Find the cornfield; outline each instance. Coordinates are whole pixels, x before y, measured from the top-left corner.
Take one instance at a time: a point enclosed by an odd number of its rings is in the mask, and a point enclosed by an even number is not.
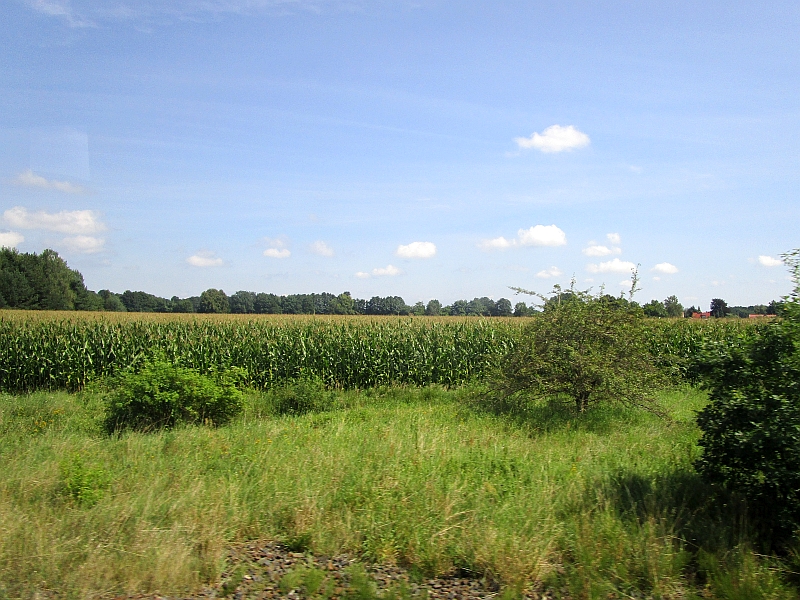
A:
[[[460,385],[487,372],[513,345],[521,328],[513,320],[380,318],[299,319],[293,318],[99,318],[49,317],[40,313],[26,319],[16,314],[0,317],[0,389],[11,391],[31,391],[37,389],[80,389],[92,380],[159,358],[205,373],[237,366],[245,370],[252,386],[263,389],[281,381],[309,377],[320,377],[327,385],[345,388],[364,388],[387,384],[425,385],[433,383],[449,386]]]
[[[0,391],[17,392],[44,389],[80,389],[93,380],[159,358],[205,373],[232,367],[244,368],[251,386],[264,389],[286,380],[318,376],[330,387],[363,388],[392,384],[457,386],[486,375],[519,340],[528,319],[369,317],[254,316],[240,315],[216,316],[18,311],[1,311],[0,316]],[[731,345],[757,332],[759,325],[737,320],[653,320],[646,321],[651,333],[651,353],[656,361],[678,367],[710,341]]]

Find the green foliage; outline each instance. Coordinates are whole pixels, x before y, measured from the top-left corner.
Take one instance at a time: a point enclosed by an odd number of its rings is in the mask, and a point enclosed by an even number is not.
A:
[[[790,299],[785,303],[784,318],[767,324],[758,330],[759,334],[736,345],[706,344],[691,366],[695,375],[709,391],[710,402],[698,415],[697,420],[703,434],[699,442],[704,454],[697,462],[697,469],[707,481],[720,484],[743,495],[749,503],[768,540],[779,541],[800,526],[800,302],[799,251],[784,256],[786,264],[792,267],[796,287]]]
[[[274,410],[276,414],[285,414],[298,415],[313,412],[324,411],[330,407],[330,393],[326,391],[324,382],[317,378],[304,378],[271,391]]]
[[[311,566],[300,566],[289,571],[283,576],[279,582],[279,589],[283,594],[287,594],[294,590],[302,592],[303,596],[309,598],[330,598],[333,592],[333,583],[324,571],[318,568]]]
[[[130,372],[120,375],[115,382],[117,388],[107,397],[107,411],[106,427],[109,433],[127,428],[146,431],[161,428],[169,428],[179,424],[207,424],[220,425],[226,423],[242,409],[242,394],[235,386],[235,381],[239,374],[235,372],[225,373],[215,380],[189,369],[177,367],[167,362],[160,361],[147,364],[138,373]]]
[[[520,341],[502,361],[494,387],[504,397],[520,396],[548,400],[564,399],[574,402],[581,413],[592,404],[602,402],[619,402],[630,405],[648,404],[651,394],[665,383],[664,375],[654,366],[648,350],[648,338],[641,309],[630,304],[625,299],[594,295],[572,289],[562,294],[558,288],[555,300],[546,299],[545,310],[524,329]]]
[[[671,295],[662,302],[668,317],[675,318],[683,316],[683,307],[678,300],[677,296]]]
[[[729,310],[726,302],[722,299],[718,298],[714,298],[711,302],[710,307],[711,316],[715,318],[722,318],[729,314],[730,310]]]
[[[223,314],[231,312],[231,306],[228,297],[223,290],[211,288],[203,292],[200,297],[200,308],[199,312],[204,313],[212,313]],[[253,303],[256,301],[253,298]]]
[[[666,309],[662,303],[654,299],[641,307],[645,315],[649,317],[663,318],[668,316]]]
[[[102,466],[87,463],[81,455],[76,453],[71,455],[67,460],[61,462],[59,466],[60,480],[60,492],[67,498],[79,505],[85,507],[91,507],[101,500],[110,484],[110,475]]]

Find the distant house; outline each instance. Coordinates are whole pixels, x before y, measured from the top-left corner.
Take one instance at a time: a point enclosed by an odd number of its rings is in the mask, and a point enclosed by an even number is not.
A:
[[[691,318],[696,319],[706,319],[711,318],[711,313],[710,311],[708,312],[698,312],[692,313]]]
[[[752,319],[757,318],[771,318],[775,316],[776,315],[756,314],[750,314],[749,313],[748,318]]]

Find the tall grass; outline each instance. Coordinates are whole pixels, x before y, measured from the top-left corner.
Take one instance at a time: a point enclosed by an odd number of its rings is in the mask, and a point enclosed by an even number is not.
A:
[[[455,569],[496,579],[511,589],[541,582],[573,598],[694,598],[795,598],[776,562],[757,557],[748,547],[748,530],[737,504],[714,505],[690,466],[697,452],[693,411],[704,403],[704,395],[688,389],[660,397],[669,417],[605,406],[579,417],[563,406],[535,406],[508,416],[485,408],[480,392],[391,388],[328,393],[329,410],[298,416],[275,416],[275,393],[251,394],[241,418],[223,428],[188,427],[154,434],[129,433],[110,437],[101,433],[102,403],[95,394],[41,393],[0,399],[0,590],[8,596],[35,597],[51,592],[77,597],[128,592],[185,594],[220,576],[227,543],[267,537],[302,543],[319,553],[351,552],[372,560],[402,564],[421,574],[441,574]]]

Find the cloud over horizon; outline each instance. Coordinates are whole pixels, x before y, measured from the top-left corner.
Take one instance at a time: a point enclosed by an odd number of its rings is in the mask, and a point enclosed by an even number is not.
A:
[[[210,251],[200,251],[186,259],[187,263],[193,266],[202,268],[222,266],[224,261],[221,258],[215,257],[214,253]]]
[[[18,244],[22,243],[25,239],[23,235],[13,231],[9,231],[7,232],[0,232],[0,247],[15,248]]]
[[[565,232],[554,224],[549,226],[539,225],[533,226],[528,229],[519,229],[516,238],[509,240],[502,236],[497,238],[482,240],[477,246],[483,250],[487,250],[503,249],[516,246],[522,246],[555,247],[567,244]]]
[[[676,266],[670,263],[666,262],[662,262],[654,266],[651,270],[652,271],[664,274],[673,274],[678,272],[680,270]]]
[[[17,206],[7,210],[3,214],[3,221],[14,227],[25,229],[41,229],[76,235],[82,235],[106,231],[106,226],[100,220],[99,213],[91,210],[61,211],[57,213],[49,213],[45,211],[29,212],[26,208]]]
[[[325,242],[321,240],[317,240],[310,245],[310,251],[315,254],[321,256],[328,257],[332,257],[335,253],[332,247]]]
[[[622,261],[615,257],[613,260],[604,262],[597,264],[591,263],[586,266],[586,270],[592,273],[626,273],[631,272],[636,269],[636,265],[634,263],[627,261]]]
[[[32,170],[29,169],[19,174],[12,182],[16,185],[26,187],[30,187],[55,190],[71,194],[86,194],[88,191],[84,186],[66,181],[49,180],[42,176],[34,174]]]
[[[580,131],[571,125],[564,127],[557,125],[552,125],[544,130],[541,134],[535,132],[528,138],[522,137],[518,137],[514,140],[520,149],[528,149],[533,148],[545,153],[556,153],[584,147],[590,145],[590,139],[588,135]]]
[[[86,254],[91,254],[99,252],[103,250],[105,245],[105,239],[91,236],[81,235],[69,237],[63,239],[62,242],[68,249],[74,252]]]
[[[417,258],[424,259],[434,257],[437,250],[435,244],[431,242],[422,242],[418,241],[405,245],[399,245],[394,253],[399,257],[412,259]]]
[[[264,238],[269,247],[263,251],[263,256],[271,258],[284,259],[291,257],[291,252],[287,247],[287,242],[282,238]]]
[[[770,267],[774,267],[778,266],[783,265],[783,261],[780,259],[765,255],[760,255],[758,258],[758,262],[763,266]]]
[[[563,274],[563,273],[557,266],[553,266],[548,269],[543,270],[539,272],[535,275],[540,278],[546,278],[557,277]]]

